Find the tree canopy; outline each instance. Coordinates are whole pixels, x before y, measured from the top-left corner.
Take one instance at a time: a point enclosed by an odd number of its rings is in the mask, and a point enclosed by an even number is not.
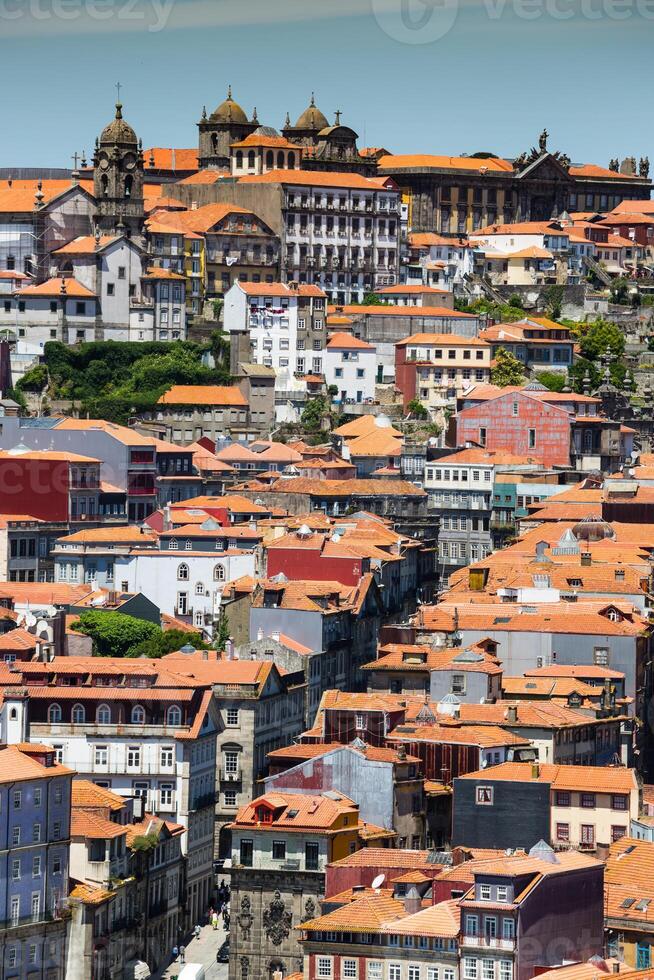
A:
[[[497,349],[495,356],[495,365],[491,372],[491,382],[500,387],[504,387],[524,384],[526,380],[522,363],[510,352],[501,347]]]
[[[207,649],[209,645],[204,642],[199,634],[193,631],[186,632],[179,630],[162,631],[156,624],[114,611],[100,610],[89,610],[82,613],[72,626],[75,631],[90,636],[93,642],[93,652],[94,656],[119,657],[144,657],[157,658],[189,644],[198,649]]]

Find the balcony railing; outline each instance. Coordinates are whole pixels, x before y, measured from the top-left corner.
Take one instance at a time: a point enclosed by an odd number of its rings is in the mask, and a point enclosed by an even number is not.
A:
[[[461,940],[461,946],[489,949],[508,950],[515,950],[515,939],[492,937],[484,935],[464,935]]]
[[[240,768],[234,771],[225,769],[223,768],[221,771],[221,781],[226,782],[240,782],[242,778]]]

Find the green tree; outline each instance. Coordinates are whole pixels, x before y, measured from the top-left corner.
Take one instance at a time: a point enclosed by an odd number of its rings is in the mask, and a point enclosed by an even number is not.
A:
[[[491,372],[491,382],[500,387],[504,387],[524,384],[526,379],[524,373],[523,365],[514,355],[501,347],[497,349],[495,356],[495,366]]]
[[[566,375],[561,372],[551,371],[542,371],[536,373],[535,377],[538,382],[542,384],[551,391],[556,392],[561,392],[566,385],[567,381]]]
[[[385,301],[377,294],[373,292],[366,292],[363,297],[362,305],[366,306],[373,305],[385,305]]]
[[[221,610],[218,625],[215,635],[214,646],[217,651],[222,652],[225,650],[226,643],[230,638],[230,631],[228,618],[223,608]]]
[[[589,360],[596,360],[607,354],[620,359],[623,355],[625,348],[625,337],[623,331],[614,323],[600,318],[583,327],[580,337],[580,350],[581,356]]]
[[[409,412],[415,419],[422,420],[426,420],[429,416],[428,410],[426,408],[419,399],[415,398],[408,403],[407,407]]]
[[[322,426],[322,420],[328,413],[328,405],[324,397],[320,395],[309,400],[306,404],[301,415],[301,423],[304,429],[310,432],[316,432],[320,430]]]
[[[23,375],[16,383],[16,389],[23,391],[40,392],[44,390],[48,383],[48,368],[43,364],[37,364]]]
[[[551,285],[545,292],[547,316],[556,321],[561,316],[563,300],[565,293],[565,287],[562,285]]]
[[[90,610],[82,613],[77,621],[72,624],[73,629],[91,637],[93,644],[93,653],[97,656],[121,657],[128,655],[131,648],[146,640],[154,640],[161,631],[157,625],[131,616],[112,611]]]

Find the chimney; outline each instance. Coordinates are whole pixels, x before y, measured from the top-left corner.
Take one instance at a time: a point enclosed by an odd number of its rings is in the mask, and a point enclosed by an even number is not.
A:
[[[540,770],[538,762],[534,762],[531,766],[531,779],[538,779],[540,775]]]
[[[362,884],[355,884],[352,888],[352,892],[355,893],[360,892],[364,892],[366,888],[366,886]]]
[[[613,966],[613,972],[616,973],[620,973],[620,962],[614,962],[612,966]]]
[[[592,555],[590,551],[580,553],[580,562],[581,566],[587,567],[592,564]]]
[[[169,501],[164,507],[163,524],[163,530],[168,531],[172,529],[171,509]]]
[[[234,659],[234,640],[230,637],[225,644],[225,654],[227,659],[230,660]]]
[[[419,893],[415,885],[412,885],[406,894],[404,902],[405,911],[407,915],[411,915],[420,911],[422,907],[422,901]]]
[[[398,757],[400,761],[405,761],[407,756],[406,748],[404,744],[402,743],[398,746],[397,751]]]
[[[259,627],[257,631],[257,641],[259,641],[263,640],[264,636],[264,631],[262,627]]]
[[[271,632],[271,637],[274,641],[279,642],[280,640],[280,630],[276,630]]]
[[[518,709],[517,705],[509,705],[507,709],[506,716],[506,720],[510,723],[516,723],[518,719]]]

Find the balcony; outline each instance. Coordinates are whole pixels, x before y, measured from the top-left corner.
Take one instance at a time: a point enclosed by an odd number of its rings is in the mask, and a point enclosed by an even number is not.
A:
[[[240,768],[234,771],[225,769],[223,768],[221,771],[221,775],[220,777],[222,782],[240,782],[242,778]]]
[[[464,935],[461,939],[461,946],[470,948],[491,949],[510,951],[515,950],[515,939],[507,939],[495,937],[476,935]]]

